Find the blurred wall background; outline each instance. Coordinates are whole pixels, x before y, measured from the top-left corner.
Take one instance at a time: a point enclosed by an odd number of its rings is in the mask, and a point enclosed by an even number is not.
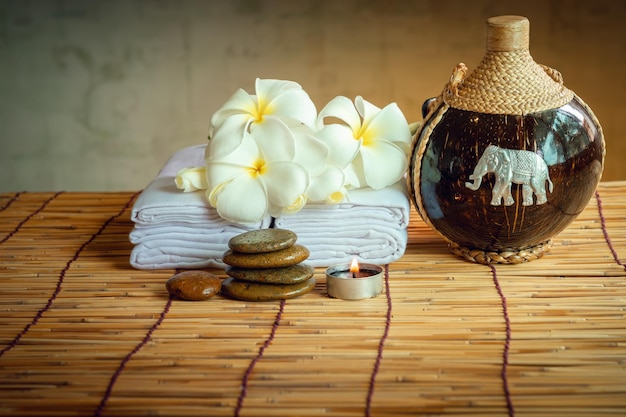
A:
[[[360,96],[381,107],[395,100],[409,121],[421,120],[420,107],[424,99],[439,94],[457,62],[465,62],[472,70],[484,54],[484,22],[487,17],[504,14],[522,14],[531,20],[531,53],[537,62],[560,70],[567,86],[589,103],[603,125],[607,143],[607,157],[603,180],[626,179],[626,142],[622,132],[626,111],[624,58],[626,54],[626,2],[607,0],[445,0],[222,0],[188,1],[160,0],[55,1],[0,0],[0,192],[14,191],[83,190],[94,191],[143,189],[170,155],[182,147],[205,142],[210,117],[238,87],[253,92],[255,77],[289,79],[300,83],[320,109],[335,95]]]

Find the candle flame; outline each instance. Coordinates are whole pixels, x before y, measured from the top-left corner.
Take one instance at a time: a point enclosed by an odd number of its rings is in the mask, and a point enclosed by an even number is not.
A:
[[[354,273],[358,273],[360,271],[358,262],[357,261],[355,257],[352,261],[350,268],[350,272]]]

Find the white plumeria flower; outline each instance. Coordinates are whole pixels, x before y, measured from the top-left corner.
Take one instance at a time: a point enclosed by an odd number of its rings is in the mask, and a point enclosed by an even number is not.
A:
[[[249,94],[241,88],[212,116],[209,132],[210,141],[206,151],[215,157],[221,157],[233,151],[241,142],[245,132],[251,132],[264,126],[267,121],[279,121],[290,127],[297,126],[303,124],[311,127],[315,125],[317,113],[316,108],[309,96],[298,83],[291,81],[257,78],[255,84],[255,95]]]
[[[284,124],[274,121],[267,124],[262,135],[244,131],[239,145],[230,153],[216,157],[209,154],[206,160],[206,169],[208,185],[207,196],[210,204],[217,209],[218,214],[225,219],[235,223],[247,224],[256,223],[268,215],[277,217],[284,212],[298,212],[306,202],[305,193],[309,186],[309,174],[305,168],[294,160],[296,149],[292,133]]]
[[[205,152],[206,166],[183,169],[177,173],[176,185],[187,192],[205,188],[208,200],[222,218],[235,223],[246,224],[258,223],[266,216],[278,217],[284,213],[296,213],[309,201],[335,203],[343,201],[348,188],[370,187],[376,189],[385,188],[401,179],[407,167],[407,157],[411,136],[408,123],[395,103],[380,109],[358,96],[353,103],[345,97],[335,97],[317,117],[315,106],[299,84],[289,81],[256,79],[254,96],[240,89],[213,115],[209,130],[210,140]],[[344,124],[323,125],[326,118],[340,119]]]
[[[381,109],[363,99],[361,96],[357,96],[354,102],[343,96],[338,96],[332,100],[323,108],[318,117],[318,124],[323,127],[315,134],[328,146],[332,163],[342,168],[346,177],[346,186],[354,188],[370,187],[374,189],[380,189],[395,183],[402,178],[407,168],[407,159],[411,138],[408,122],[396,104],[392,103]],[[334,118],[342,121],[346,124],[335,123],[324,125],[324,118]]]

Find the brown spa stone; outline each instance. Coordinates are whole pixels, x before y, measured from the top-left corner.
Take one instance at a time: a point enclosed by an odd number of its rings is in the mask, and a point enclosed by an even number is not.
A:
[[[315,286],[315,278],[311,278],[301,283],[283,285],[258,283],[243,281],[230,277],[225,279],[222,285],[222,294],[232,298],[244,301],[270,301],[295,298],[311,291]]]
[[[295,265],[307,259],[310,253],[308,249],[302,245],[294,244],[288,248],[272,252],[258,253],[253,253],[249,254],[236,252],[231,249],[227,250],[223,257],[223,262],[231,266],[243,268],[280,268]]]
[[[258,253],[271,252],[285,249],[293,245],[297,239],[297,235],[292,231],[284,229],[260,229],[246,232],[231,238],[228,244],[230,249],[236,252],[245,253]]]
[[[312,266],[304,264],[298,264],[292,266],[280,268],[273,268],[255,269],[232,267],[230,266],[226,268],[226,274],[237,279],[246,281],[273,284],[293,284],[303,282],[314,276],[315,270]]]
[[[199,301],[208,299],[214,296],[220,291],[222,283],[220,279],[209,272],[197,270],[181,272],[173,276],[166,281],[166,287],[169,293],[173,296],[180,299],[192,301]]]

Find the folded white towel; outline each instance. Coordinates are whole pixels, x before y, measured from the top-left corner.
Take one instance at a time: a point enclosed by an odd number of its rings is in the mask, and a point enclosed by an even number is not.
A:
[[[140,195],[134,205],[131,214],[132,221],[141,225],[170,224],[174,223],[195,224],[202,222],[208,223],[204,227],[218,223],[218,227],[229,224],[218,215],[216,210],[210,206],[206,200],[205,191],[191,192],[184,192],[177,188],[175,184],[176,173],[183,167],[200,166],[204,164],[204,153],[205,145],[198,145],[182,149],[175,153],[166,163],[155,178]],[[269,226],[271,218],[268,216],[256,225],[251,225],[248,229],[260,228]]]
[[[166,163],[155,178],[139,196],[132,209],[131,218],[135,225],[129,236],[131,243],[135,244],[130,257],[130,264],[137,269],[151,269],[225,267],[221,260],[230,238],[250,230],[270,227],[272,219],[268,216],[258,223],[247,227],[230,223],[220,217],[215,209],[209,206],[204,191],[183,192],[175,186],[175,176],[180,168],[203,165],[205,144],[182,149],[172,156]]]
[[[174,178],[180,168],[203,165],[204,145],[182,149],[173,155],[136,201],[131,214],[135,226],[129,237],[135,246],[131,253],[130,262],[133,267],[140,269],[152,269],[224,267],[221,259],[229,240],[234,236],[249,230],[270,227],[272,219],[268,216],[257,224],[246,227],[229,223],[217,215],[217,211],[209,206],[203,191],[185,193],[175,187]],[[298,243],[307,247],[311,253],[306,263],[316,267],[323,267],[338,263],[350,262],[354,258],[364,262],[383,264],[392,262],[403,256],[406,246],[410,207],[404,182],[381,190],[364,189],[348,191],[347,201],[337,205],[319,204],[307,204],[300,212],[275,219],[275,227],[293,230],[298,236]]]
[[[177,268],[190,269],[196,269],[208,267],[215,267],[222,268],[226,265],[220,260],[228,247],[228,241],[238,234],[247,231],[230,229],[223,232],[216,232],[212,235],[193,233],[184,234],[180,233],[156,233],[152,237],[143,239],[135,245],[131,252],[130,261],[131,265],[138,269],[173,269]]]
[[[311,255],[307,262],[316,267],[321,267],[339,263],[348,263],[355,258],[361,261],[379,264],[387,264],[400,258],[405,252],[408,236],[407,228],[410,214],[410,205],[403,182],[381,190],[363,189],[348,191],[346,202],[337,205],[317,204],[307,204],[300,212],[275,219],[275,227],[293,230],[298,236],[298,242],[310,249]]]
[[[147,226],[181,224],[181,225],[190,224],[205,227],[221,227],[231,224],[218,215],[217,211],[208,204],[204,190],[192,192],[184,192],[175,186],[175,177],[160,177],[154,179],[139,196],[133,207],[131,214],[131,219],[137,225]],[[247,230],[269,227],[271,220],[271,216],[266,216],[263,220],[246,228]],[[235,225],[238,229],[242,227]]]

